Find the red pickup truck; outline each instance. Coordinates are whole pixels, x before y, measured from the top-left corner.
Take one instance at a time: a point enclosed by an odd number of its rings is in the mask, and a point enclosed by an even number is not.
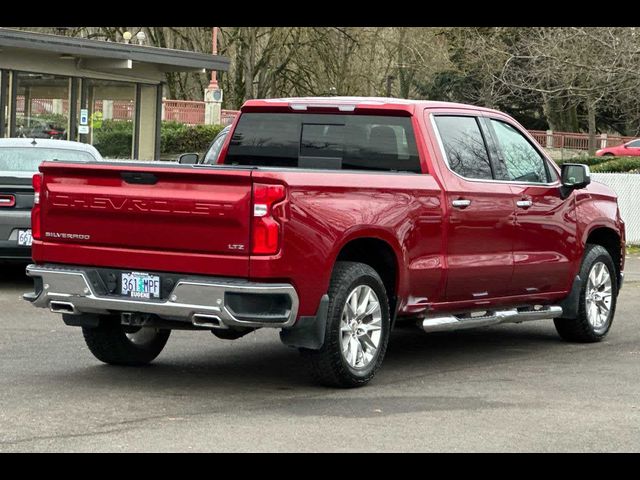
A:
[[[36,288],[24,297],[35,305],[62,314],[65,324],[82,327],[87,346],[98,359],[109,364],[138,365],[152,361],[162,350],[172,329],[206,329],[223,339],[235,339],[258,328],[278,328],[282,342],[300,350],[320,383],[346,387],[365,385],[383,362],[392,327],[399,322],[412,322],[428,333],[553,317],[558,334],[568,341],[591,342],[603,339],[612,324],[618,292],[623,281],[625,230],[613,191],[590,180],[588,166],[565,163],[560,170],[525,130],[510,117],[497,111],[461,104],[393,99],[332,97],[253,100],[246,102],[226,139],[216,165],[186,165],[157,162],[44,162],[33,181],[36,198],[32,215],[34,263],[27,268]]]

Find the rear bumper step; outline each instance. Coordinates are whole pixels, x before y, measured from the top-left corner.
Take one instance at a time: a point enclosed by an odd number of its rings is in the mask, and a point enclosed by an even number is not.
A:
[[[504,323],[516,323],[533,320],[557,318],[561,316],[563,311],[561,307],[557,306],[544,306],[538,309],[532,309],[524,310],[512,309],[488,312],[484,315],[475,317],[471,316],[448,316],[428,317],[420,321],[419,325],[423,330],[427,332],[450,331],[462,329],[489,326]]]
[[[227,328],[236,326],[285,328],[293,325],[296,320],[299,302],[294,286],[287,284],[258,283],[239,280],[189,276],[178,280],[166,300],[143,300],[97,294],[91,284],[86,270],[82,267],[28,265],[27,275],[34,278],[37,291],[24,294],[23,298],[38,307],[49,308],[52,312],[76,315],[87,314],[140,313],[156,315],[163,319],[188,322],[198,327],[211,328]],[[269,305],[270,309],[267,315],[259,311]]]

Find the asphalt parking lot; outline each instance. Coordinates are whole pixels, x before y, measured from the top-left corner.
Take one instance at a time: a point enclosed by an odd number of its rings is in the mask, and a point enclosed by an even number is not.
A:
[[[95,360],[84,345],[80,328],[66,327],[57,315],[32,307],[20,297],[31,285],[20,269],[2,267],[0,281],[0,452],[33,451],[133,452],[138,451],[513,451],[640,451],[640,332],[638,325],[640,274],[629,273],[612,330],[603,343],[587,345],[562,343],[549,320],[479,330],[427,335],[411,328],[394,332],[384,366],[369,387],[353,390],[332,390],[313,385],[296,351],[281,344],[275,331],[259,331],[234,342],[221,340],[206,332],[173,332],[166,349],[152,365],[142,368],[109,367]]]

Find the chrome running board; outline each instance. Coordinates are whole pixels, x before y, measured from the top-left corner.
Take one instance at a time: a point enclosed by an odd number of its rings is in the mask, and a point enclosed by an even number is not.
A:
[[[429,316],[418,322],[418,325],[426,332],[432,332],[449,331],[495,325],[505,323],[517,323],[534,320],[555,318],[561,316],[563,311],[561,307],[557,306],[536,306],[536,307],[525,309],[514,309],[480,312],[475,312],[479,316],[473,316],[474,312],[455,316]]]

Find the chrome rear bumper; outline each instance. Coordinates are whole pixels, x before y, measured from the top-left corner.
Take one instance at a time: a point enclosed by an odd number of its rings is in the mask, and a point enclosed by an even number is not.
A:
[[[177,281],[172,291],[165,300],[143,300],[114,295],[98,295],[90,280],[85,267],[78,267],[50,265],[28,265],[27,275],[36,279],[36,292],[23,294],[24,299],[41,308],[49,308],[54,312],[74,315],[87,314],[139,313],[155,315],[162,319],[187,322],[202,328],[257,327],[283,328],[292,326],[296,320],[299,302],[297,293],[291,284],[274,284],[250,282],[243,280],[188,276]],[[261,305],[265,302],[275,306],[270,313],[256,312],[256,305]]]

